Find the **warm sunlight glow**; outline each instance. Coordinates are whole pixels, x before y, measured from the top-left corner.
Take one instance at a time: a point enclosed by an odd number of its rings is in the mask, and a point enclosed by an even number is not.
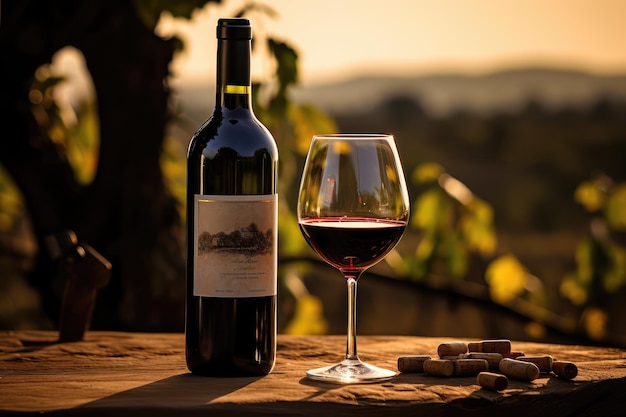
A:
[[[312,2],[285,0],[266,0],[262,2],[274,9],[279,16],[275,19],[258,15],[251,16],[257,34],[267,33],[290,42],[299,49],[302,62],[302,81],[306,83],[341,79],[357,74],[412,74],[439,71],[479,72],[516,65],[538,65],[571,66],[598,72],[618,72],[626,69],[626,26],[622,23],[626,12],[626,2],[619,0],[576,1],[564,0],[531,0],[508,2],[497,0],[447,0],[436,2],[425,0],[389,0],[384,2],[356,0],[319,0]],[[233,16],[248,0],[226,0],[220,5],[211,4],[196,14],[192,22],[163,17],[158,29],[161,35],[175,33],[187,41],[187,50],[178,57],[175,63],[175,72],[182,78],[204,77],[212,73],[215,44],[215,24],[218,17]]]
[[[472,191],[460,181],[455,178],[450,176],[447,174],[442,174],[439,178],[439,184],[446,192],[457,200],[461,203],[465,205],[469,204],[473,197]]]

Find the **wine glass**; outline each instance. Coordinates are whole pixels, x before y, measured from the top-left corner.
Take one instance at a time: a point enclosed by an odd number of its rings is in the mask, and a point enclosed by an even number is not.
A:
[[[383,259],[397,245],[409,221],[409,199],[403,171],[393,136],[384,134],[331,134],[314,136],[309,149],[301,180],[297,210],[299,226],[308,244],[328,263],[341,271],[346,279],[348,288],[348,317],[347,340],[345,359],[337,364],[307,371],[307,377],[314,379],[337,383],[368,383],[386,380],[395,376],[396,372],[364,363],[358,358],[356,342],[356,302],[357,282],[364,271]]]

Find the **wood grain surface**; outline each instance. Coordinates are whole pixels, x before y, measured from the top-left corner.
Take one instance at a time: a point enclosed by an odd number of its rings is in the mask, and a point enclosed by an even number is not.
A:
[[[306,370],[341,361],[345,348],[345,338],[341,336],[295,336],[279,335],[277,363],[272,373],[265,377],[233,378],[213,378],[190,375],[184,363],[184,335],[111,332],[88,332],[82,342],[56,343],[57,333],[44,331],[0,332],[0,415],[36,415],[137,416],[324,416],[332,417],[348,415],[371,416],[525,416],[626,416],[626,351],[614,348],[541,344],[512,341],[512,348],[533,355],[551,355],[556,359],[577,363],[579,371],[575,380],[565,380],[548,373],[531,382],[510,380],[507,389],[501,392],[486,391],[476,384],[476,377],[435,377],[422,374],[400,374],[388,382],[362,385],[337,385],[311,381],[304,377]],[[398,336],[361,336],[358,340],[361,360],[397,371],[397,357],[407,355],[430,355],[436,358],[438,344],[453,339]]]

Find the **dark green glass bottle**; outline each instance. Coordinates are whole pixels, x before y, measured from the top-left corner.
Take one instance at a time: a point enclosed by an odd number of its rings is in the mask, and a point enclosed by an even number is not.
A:
[[[252,113],[250,59],[252,32],[249,19],[219,19],[217,29],[218,42],[216,106],[212,117],[200,127],[191,140],[188,152],[187,216],[186,356],[188,369],[196,374],[220,376],[265,375],[273,369],[276,352],[277,196],[278,151],[274,138]]]

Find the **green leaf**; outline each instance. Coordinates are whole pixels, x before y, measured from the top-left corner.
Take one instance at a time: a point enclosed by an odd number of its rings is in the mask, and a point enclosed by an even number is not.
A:
[[[587,289],[580,284],[575,273],[570,273],[564,277],[561,283],[560,287],[560,291],[562,295],[570,300],[574,304],[580,306],[586,303],[588,296]]]
[[[450,203],[446,202],[444,194],[438,189],[432,189],[426,191],[420,195],[414,204],[414,208],[411,220],[412,227],[423,230],[436,230],[441,228],[450,209]]]
[[[279,199],[279,220],[278,224],[279,230],[279,253],[284,256],[296,256],[303,253],[308,247],[308,246],[300,230],[296,216],[294,212],[290,210],[288,205],[285,199]]]
[[[98,160],[100,136],[99,135],[99,120],[95,101],[83,101],[78,108],[77,113],[77,124],[68,128],[68,142],[67,146],[68,154],[68,158],[74,170],[77,180],[83,184],[87,184],[91,182],[95,176],[97,168]]]
[[[575,259],[577,267],[577,273],[576,275],[577,281],[583,289],[589,287],[593,279],[594,269],[593,259],[594,243],[589,239],[583,239],[578,245],[575,252]]]
[[[603,280],[603,286],[606,291],[610,293],[613,293],[617,291],[626,284],[626,249],[617,245],[610,245],[608,252],[610,263]]]
[[[175,17],[191,19],[193,13],[196,9],[200,9],[209,3],[221,3],[221,0],[133,0],[134,5],[137,13],[146,26],[153,29],[157,24],[162,12],[166,11],[170,13]]]
[[[298,335],[305,335],[326,334],[328,328],[328,324],[324,316],[323,304],[319,298],[309,294],[307,294],[298,298],[296,303],[295,310],[293,317],[284,330],[285,334]]]
[[[493,210],[489,204],[477,198],[473,198],[468,205],[466,213],[462,218],[460,224],[468,249],[477,251],[486,257],[494,253],[497,245],[497,239],[493,223]]]
[[[611,229],[623,231],[626,230],[626,183],[622,183],[613,188],[609,194],[604,211],[607,223]]]
[[[298,83],[298,55],[294,48],[284,42],[279,41],[272,38],[268,38],[268,46],[269,50],[274,56],[278,65],[277,66],[276,72],[280,85],[281,89],[286,90],[289,86]]]
[[[585,181],[578,186],[574,194],[575,200],[583,206],[587,211],[592,212],[600,210],[603,206],[606,199],[606,195],[604,191],[597,187],[593,181]]]
[[[490,293],[493,300],[501,304],[505,304],[511,301],[523,292],[525,288],[526,280],[528,273],[526,269],[515,256],[508,254],[500,257],[491,262],[487,268],[485,275],[486,282],[489,284]]]
[[[431,233],[424,233],[422,237],[416,247],[415,254],[415,258],[421,261],[429,259],[433,254],[435,250],[436,246],[435,238],[433,237]]]
[[[0,232],[9,230],[13,227],[15,220],[25,211],[23,198],[18,188],[9,174],[1,164],[0,167]]]
[[[593,339],[599,340],[605,337],[607,333],[607,325],[609,320],[609,316],[605,310],[597,307],[587,307],[583,313],[581,318],[587,335]]]
[[[429,183],[436,182],[441,175],[445,173],[445,169],[440,164],[433,162],[427,162],[419,165],[413,170],[411,178],[413,183],[417,185]]]
[[[462,240],[456,233],[448,234],[445,244],[445,251],[444,255],[446,260],[448,272],[452,278],[463,278],[467,272],[468,264],[468,255]]]
[[[334,120],[325,113],[317,108],[309,105],[295,106],[291,105],[288,111],[288,118],[293,121],[294,129],[294,135],[295,143],[291,144],[293,149],[299,154],[303,156],[307,154],[313,135],[321,133],[331,133],[337,130]]]

